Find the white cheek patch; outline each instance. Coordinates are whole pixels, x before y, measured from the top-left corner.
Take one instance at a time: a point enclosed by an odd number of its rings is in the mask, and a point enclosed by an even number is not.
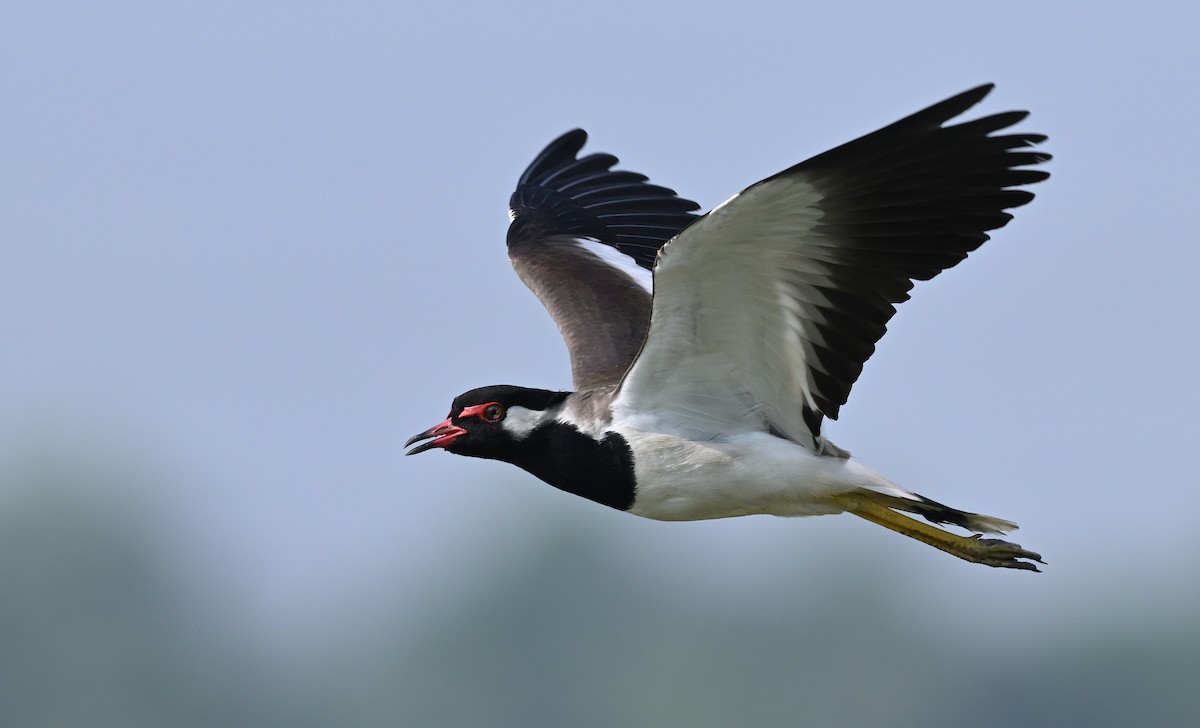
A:
[[[516,439],[523,440],[535,429],[545,421],[545,412],[516,406],[508,407],[505,418],[501,422],[501,427]]]

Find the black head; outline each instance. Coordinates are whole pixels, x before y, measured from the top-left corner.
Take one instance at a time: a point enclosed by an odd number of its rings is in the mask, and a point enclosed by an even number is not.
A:
[[[454,399],[447,420],[411,438],[405,443],[406,447],[422,441],[426,441],[410,450],[408,456],[436,448],[462,455],[510,461],[517,456],[520,446],[530,432],[552,417],[569,393],[505,385],[494,385],[475,389],[462,394]]]

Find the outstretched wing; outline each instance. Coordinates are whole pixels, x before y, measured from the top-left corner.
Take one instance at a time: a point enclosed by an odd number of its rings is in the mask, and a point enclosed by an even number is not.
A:
[[[643,174],[610,169],[619,161],[614,155],[596,153],[576,158],[588,136],[578,128],[563,135],[546,147],[522,174],[510,201],[512,221],[508,233],[509,257],[518,275],[542,302],[558,326],[570,353],[574,386],[579,390],[618,383],[634,360],[644,340],[651,311],[651,268],[660,247],[696,219],[697,203],[678,197],[673,190],[651,184]]]
[[[824,417],[835,418],[899,303],[907,299],[914,280],[927,280],[958,263],[1012,218],[1005,210],[1030,202],[1033,193],[1012,188],[1046,179],[1047,172],[1025,168],[1050,158],[1029,148],[1046,138],[1036,133],[997,133],[1024,119],[1028,112],[1013,111],[953,125],[946,123],[983,99],[993,87],[988,84],[956,96],[754,184],[694,223],[661,251],[656,265],[652,321],[645,347],[622,384],[615,403],[619,417],[639,418],[643,427],[670,427],[695,437],[722,432],[770,429],[819,452],[824,445],[819,432]]]

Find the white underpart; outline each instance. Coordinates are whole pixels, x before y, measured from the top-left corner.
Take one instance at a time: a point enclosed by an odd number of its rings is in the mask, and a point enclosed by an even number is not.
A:
[[[845,510],[833,497],[865,489],[909,499],[915,496],[852,459],[817,455],[805,447],[766,433],[745,433],[718,441],[698,442],[679,437],[617,427],[633,449],[638,490],[631,514],[658,520],[697,520],[757,514],[800,516],[838,513]]]
[[[606,264],[623,272],[631,278],[648,292],[653,292],[653,276],[651,271],[638,265],[634,259],[611,246],[590,238],[577,238],[577,243],[583,248],[594,255]]]

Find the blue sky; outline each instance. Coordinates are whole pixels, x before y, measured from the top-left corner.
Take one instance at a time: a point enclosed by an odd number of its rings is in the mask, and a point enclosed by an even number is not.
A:
[[[936,605],[949,587],[964,608],[1003,622],[1018,609],[1042,615],[1029,626],[1049,632],[1100,601],[1110,610],[1196,605],[1200,592],[1193,519],[1200,506],[1200,480],[1191,461],[1197,429],[1196,248],[1192,215],[1198,167],[1196,8],[1185,3],[986,5],[946,2],[919,5],[744,3],[704,10],[687,3],[492,4],[11,2],[0,20],[0,463],[13,470],[36,456],[74,463],[84,472],[114,463],[145,475],[111,495],[151,523],[165,555],[269,634],[340,634],[366,613],[414,620],[456,600],[464,582],[480,580],[533,543],[529,535],[565,528],[593,534],[638,569],[672,564],[676,588],[716,600],[747,591],[770,600],[781,577],[872,561]],[[1019,541],[1047,556],[1046,575],[1011,574],[970,566],[848,517],[685,524],[646,523],[560,494],[507,465],[434,455],[403,459],[403,439],[440,420],[454,394],[490,382],[566,388],[570,369],[552,322],[508,267],[503,244],[510,187],[531,156],[561,131],[583,125],[598,149],[709,208],[759,178],[986,80],[999,86],[977,113],[1030,108],[1025,129],[1049,134],[1053,176],[1007,228],[963,265],[918,289],[897,317],[829,435],[893,480],[949,504],[1019,521]]]

